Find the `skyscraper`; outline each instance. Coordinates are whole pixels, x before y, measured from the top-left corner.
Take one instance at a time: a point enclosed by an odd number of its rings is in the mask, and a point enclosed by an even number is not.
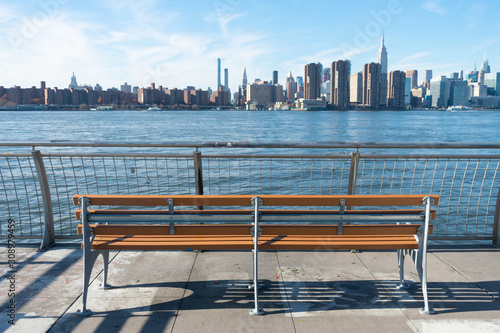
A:
[[[418,88],[418,71],[416,70],[407,70],[406,74],[406,78],[407,77],[411,78],[411,89],[415,89]],[[389,85],[390,87],[390,84]]]
[[[411,81],[412,83],[411,78],[405,77],[405,81],[404,94],[404,105],[407,106],[411,104]]]
[[[487,87],[488,95],[496,96],[500,96],[500,73],[486,73],[485,76],[484,83]]]
[[[228,68],[224,69],[224,91],[228,91],[229,90],[228,83],[228,69],[226,69]]]
[[[370,63],[364,65],[363,70],[363,98],[362,103],[367,107],[373,109],[380,109],[380,90],[381,64],[377,63]]]
[[[327,81],[330,81],[331,79],[331,68],[325,68],[323,71],[323,76],[322,81],[323,83]]]
[[[248,83],[246,69],[246,67],[244,67],[243,80],[242,84],[244,88],[245,87],[246,87]]]
[[[235,93],[235,95],[237,94],[239,98],[235,98],[236,105],[240,106],[246,103],[247,88],[248,82],[247,78],[246,67],[244,67],[243,77],[242,81],[242,85],[240,85],[237,93]]]
[[[130,84],[129,86],[126,81],[124,85],[121,85],[121,89],[120,89],[121,91],[126,93],[130,93],[132,92],[132,88]]]
[[[469,89],[467,81],[457,80],[451,80],[450,83],[451,87],[450,92],[450,106],[469,106]]]
[[[73,71],[73,74],[71,78],[71,81],[68,87],[68,89],[78,89],[79,87],[77,83],[77,80],[75,75]]]
[[[450,98],[451,84],[449,79],[445,76],[441,76],[440,78],[430,80],[430,93],[429,93],[432,97],[432,107],[444,108],[449,106],[448,103]]]
[[[218,78],[217,85],[217,89],[215,90],[218,90],[221,85],[221,62],[220,58],[217,59],[218,65],[217,74]]]
[[[305,99],[317,99],[321,97],[322,65],[313,63],[312,63],[305,66],[305,74],[304,81],[305,79],[304,85],[305,91],[304,95]]]
[[[332,63],[330,72],[331,92],[330,94],[332,106],[337,109],[347,109],[350,104],[350,74],[351,64],[349,60],[341,60]]]
[[[282,102],[283,91],[283,87],[279,84],[275,85],[271,84],[267,83],[255,83],[247,85],[247,102],[255,102],[259,104],[273,104],[277,102]]]
[[[389,89],[388,98],[388,107],[393,109],[400,110],[405,109],[405,86],[406,76],[404,72],[400,71],[393,71],[389,74],[389,78],[388,91]]]
[[[352,74],[350,78],[350,100],[351,104],[355,104],[358,105],[362,103],[363,99],[363,77],[362,72],[357,72],[359,73]]]
[[[273,71],[273,84],[276,84],[274,85],[278,84],[278,71]]]
[[[380,85],[379,89],[380,99],[379,103],[384,106],[388,105],[387,104],[388,78],[387,79],[388,67],[388,56],[387,51],[385,45],[385,39],[383,35],[382,39],[381,44],[378,55],[378,60],[377,62],[381,65],[380,70]]]
[[[491,71],[490,64],[489,66],[489,61],[486,57],[486,51],[485,49],[484,62],[483,60],[481,71],[484,71],[486,73],[490,73]]]
[[[381,73],[388,73],[388,57],[387,52],[384,41],[385,41],[385,37],[383,35],[382,39],[381,44],[378,55],[378,63],[381,64]]]
[[[289,101],[294,101],[295,99],[295,95],[297,92],[297,84],[294,79],[292,75],[291,68],[290,70],[287,79],[286,87],[287,99]]]
[[[432,70],[425,70],[424,80],[423,83],[426,87],[426,89],[429,89],[430,85],[430,79],[431,81],[433,77]]]
[[[298,86],[302,86],[304,85],[304,81],[302,76],[298,76],[296,77],[296,81],[298,85]]]

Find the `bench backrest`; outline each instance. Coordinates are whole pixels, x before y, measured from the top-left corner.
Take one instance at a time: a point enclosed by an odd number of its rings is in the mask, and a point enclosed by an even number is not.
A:
[[[261,206],[319,206],[342,207],[377,206],[420,206],[424,198],[429,196],[433,198],[434,204],[438,204],[439,196],[435,195],[419,194],[417,195],[258,195],[262,200]],[[73,198],[74,205],[78,205],[78,199],[83,196],[90,198],[90,205],[129,206],[193,206],[199,207],[216,206],[252,206],[252,199],[257,195],[75,195]]]
[[[218,224],[247,224],[252,223],[255,210],[249,209],[255,203],[254,198],[260,198],[258,211],[260,224],[338,224],[342,229],[341,224],[358,222],[369,223],[389,223],[396,224],[400,222],[422,223],[424,219],[424,210],[422,206],[424,198],[431,197],[435,204],[440,198],[435,195],[263,195],[259,196],[249,195],[75,195],[73,199],[75,204],[84,196],[89,200],[89,206],[145,206],[156,207],[152,210],[114,209],[88,209],[90,214],[87,219],[91,223],[135,223],[170,224],[168,225],[213,223]],[[305,210],[291,210],[289,206],[299,206],[320,207],[323,209]],[[234,207],[229,209],[203,210],[196,209],[200,206],[207,207],[213,206]],[[394,206],[418,206],[418,209],[394,209]],[[435,211],[431,209],[429,219],[435,219]],[[76,209],[77,220],[81,218],[81,209]],[[174,210],[174,206],[183,206],[183,210]],[[365,209],[376,205],[378,209]],[[184,209],[186,206],[195,208],[191,210]],[[262,209],[265,205],[274,209]],[[353,209],[363,205],[363,209]],[[332,211],[331,207],[340,207]]]

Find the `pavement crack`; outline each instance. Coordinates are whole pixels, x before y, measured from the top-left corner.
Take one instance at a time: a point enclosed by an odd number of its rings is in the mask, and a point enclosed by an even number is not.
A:
[[[358,259],[361,263],[367,270],[373,278],[378,283],[388,296],[397,306],[400,310],[403,315],[407,318],[409,324],[410,322],[413,327],[412,327],[415,332],[420,333],[420,331],[417,327],[413,321],[404,310],[407,308],[402,307],[400,303],[396,300],[393,297],[391,292],[387,289],[385,284],[380,282],[369,268],[360,257],[359,252],[352,252]]]
[[[285,299],[286,305],[290,314],[291,319],[293,328],[295,333],[297,332],[296,326],[295,326],[293,313],[290,301],[290,299],[285,287],[285,281],[284,283],[283,273],[282,273],[284,270],[281,265],[279,260],[278,251],[275,251],[277,263],[278,263],[278,267],[280,274],[280,284],[281,294],[284,295]]]
[[[191,279],[191,276],[193,272],[194,268],[198,255],[201,252],[197,251],[193,251],[195,252],[195,256],[186,282],[185,285],[182,297],[181,298],[178,308],[175,314],[172,326],[171,333],[175,331],[174,330],[177,318],[180,311],[182,307],[183,302],[187,292],[187,287]]]
[[[500,302],[500,298],[497,297],[493,294],[479,285],[478,283],[472,280],[465,275],[461,272],[459,271],[444,259],[433,253],[432,253],[438,260],[445,264],[455,272],[458,274],[470,283],[474,285],[479,289],[483,291],[486,294],[493,298],[495,301]]]

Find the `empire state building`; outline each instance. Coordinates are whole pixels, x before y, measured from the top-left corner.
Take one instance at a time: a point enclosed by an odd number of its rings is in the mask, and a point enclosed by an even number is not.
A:
[[[381,73],[388,73],[388,60],[387,51],[384,42],[384,35],[382,38],[381,46],[379,50],[378,57],[378,63],[381,64]]]
[[[378,55],[378,62],[381,66],[381,70],[379,79],[380,105],[386,107],[388,100],[388,58],[387,51],[384,42],[384,36],[382,37],[381,46]]]

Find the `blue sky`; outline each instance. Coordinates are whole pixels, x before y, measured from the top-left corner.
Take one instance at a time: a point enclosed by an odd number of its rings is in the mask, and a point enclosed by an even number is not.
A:
[[[241,82],[243,69],[246,65],[249,81],[259,79],[272,80],[272,70],[279,70],[279,83],[283,83],[290,68],[294,76],[304,75],[304,64],[318,61],[328,67],[332,61],[348,58],[352,63],[352,72],[361,71],[363,64],[376,60],[381,38],[384,31],[389,58],[389,70],[418,69],[420,82],[423,70],[432,69],[435,76],[463,70],[467,72],[472,71],[475,57],[480,68],[486,50],[492,71],[500,71],[500,21],[498,17],[500,6],[499,0],[382,0],[331,1],[301,0],[263,1],[259,0],[174,1],[168,0],[25,0],[11,1],[1,0],[0,6],[0,85],[30,87],[45,79],[49,87],[68,87],[72,71],[76,74],[79,84],[101,84],[104,88],[117,87],[125,81],[132,85],[147,86],[152,82],[171,88],[184,88],[189,84],[203,89],[216,87],[217,58],[221,58],[223,68],[229,68],[229,83],[233,92]]]

